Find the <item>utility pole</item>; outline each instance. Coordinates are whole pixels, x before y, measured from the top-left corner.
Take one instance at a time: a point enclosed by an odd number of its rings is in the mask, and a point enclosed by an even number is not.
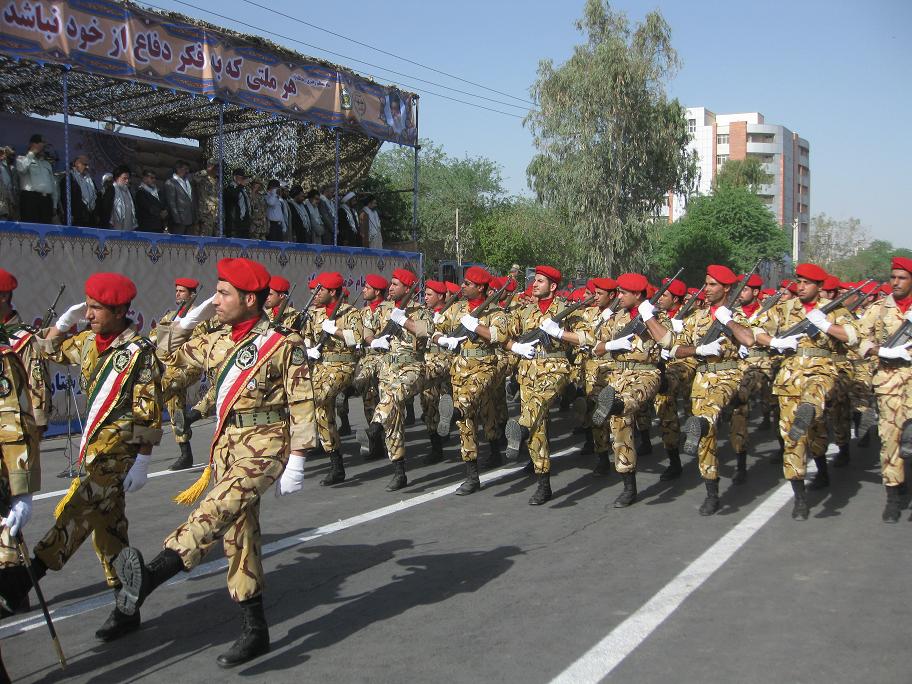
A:
[[[459,214],[459,210],[457,206],[456,211],[456,219],[455,242],[455,247],[457,263],[457,266],[461,274],[462,263],[461,246],[460,237]]]
[[[799,261],[799,247],[800,243],[799,226],[799,220],[797,217],[793,220],[792,229],[793,227],[792,242],[792,258],[793,264],[797,264]]]

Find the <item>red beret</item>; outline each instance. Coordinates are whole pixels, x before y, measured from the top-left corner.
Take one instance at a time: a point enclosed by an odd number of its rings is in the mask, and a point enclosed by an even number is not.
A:
[[[839,279],[834,276],[829,275],[823,282],[821,289],[825,291],[836,290],[840,288],[840,283]]]
[[[478,285],[485,285],[491,282],[492,275],[483,268],[476,266],[472,266],[467,268],[464,275],[464,279]]]
[[[886,282],[880,286],[881,293],[882,292],[885,294],[891,294],[892,292],[892,287],[890,283]]]
[[[767,296],[771,296],[776,294],[777,290],[773,288],[767,288],[769,289],[765,289],[761,290],[761,295]]]
[[[762,288],[763,282],[762,278],[757,274],[752,274],[750,278],[748,279],[747,286],[753,288]],[[743,280],[746,274],[740,274],[737,279],[739,282]]]
[[[456,294],[461,292],[461,287],[457,284],[450,281],[444,281],[447,291],[451,294]]]
[[[641,292],[646,290],[648,286],[648,281],[646,277],[637,273],[624,273],[617,278],[618,287],[630,292]]]
[[[697,288],[688,288],[687,290],[687,294],[692,296],[693,295],[698,294],[696,293],[700,290]]]
[[[492,289],[498,289],[504,285],[507,281],[507,276],[502,277],[498,276],[492,276],[489,284]]]
[[[780,288],[783,288],[793,294],[797,294],[797,284],[790,280],[783,280],[780,284]]]
[[[912,259],[905,257],[900,256],[896,256],[892,258],[892,262],[891,269],[900,269],[905,270],[912,273]]]
[[[337,272],[322,272],[315,277],[316,282],[324,288],[330,290],[334,290],[343,287],[344,282],[341,274]]]
[[[418,279],[416,274],[407,269],[401,268],[393,270],[392,277],[398,280],[406,287],[411,287]]]
[[[270,283],[270,275],[264,266],[258,262],[245,258],[222,258],[217,264],[217,270],[218,278],[227,282],[239,290],[250,292],[256,292],[266,289]]]
[[[713,264],[707,267],[707,275],[723,285],[733,285],[738,279],[735,273],[730,269],[722,265]]]
[[[425,287],[433,291],[438,294],[442,295],[447,293],[447,287],[444,282],[429,279],[425,281]]]
[[[873,282],[868,282],[861,290],[864,294],[869,295],[877,291],[879,286]]]
[[[507,283],[506,292],[512,293],[516,290],[517,286],[517,282],[515,278],[507,276]]]
[[[312,290],[316,288],[318,284],[318,280],[317,277],[315,277],[308,281],[308,287],[311,291]]]
[[[841,281],[839,284],[839,288],[842,289],[849,290],[854,289],[855,285],[853,283],[849,282]]]
[[[688,291],[685,283],[678,279],[673,279],[667,290],[672,296],[679,297],[683,297]],[[662,282],[663,285],[667,284],[669,279],[665,278]]]
[[[18,281],[12,274],[0,267],[0,292],[10,292],[16,289],[18,285]]]
[[[559,270],[553,267],[545,265],[540,265],[535,268],[535,273],[546,277],[555,283],[560,283],[561,279],[561,274]]]
[[[179,286],[184,287],[188,289],[194,290],[199,287],[199,281],[195,279],[191,278],[182,278],[184,277],[175,279],[175,286]]]
[[[366,285],[377,290],[386,290],[389,285],[388,281],[383,276],[376,274],[368,274],[365,279]]]
[[[618,285],[617,281],[609,277],[602,277],[598,278],[594,278],[589,281],[592,284],[593,288],[596,288],[607,291],[611,291],[617,289]]]
[[[796,276],[801,277],[814,282],[822,282],[826,279],[828,275],[826,271],[818,265],[809,263],[800,263],[795,270]]]
[[[651,284],[647,284],[646,293],[647,298],[652,298],[655,294],[657,291],[659,289]]]
[[[135,297],[137,293],[135,284],[126,276],[116,273],[95,273],[85,281],[85,294],[90,297],[107,306],[116,306],[130,303]]]
[[[285,293],[289,292],[291,285],[287,279],[278,275],[273,275],[269,280],[268,287],[273,290],[280,293]]]
[[[579,287],[572,291],[570,297],[575,301],[581,301],[586,298],[586,287]]]

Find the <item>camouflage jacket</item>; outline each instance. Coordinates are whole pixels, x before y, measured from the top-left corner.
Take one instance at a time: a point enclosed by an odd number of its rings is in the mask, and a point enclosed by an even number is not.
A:
[[[329,355],[347,354],[352,355],[355,349],[363,343],[363,333],[361,312],[345,303],[341,303],[339,307],[338,317],[334,320],[337,330],[336,335],[328,336],[321,349],[321,359]],[[325,307],[312,307],[308,318],[301,332],[308,346],[313,346],[323,337],[322,322],[328,318]],[[356,359],[352,356],[351,363]]]
[[[4,346],[0,348],[0,415],[0,441],[2,457],[0,479],[8,485],[11,497],[39,491],[41,483],[39,453],[36,427],[31,405],[28,373],[19,356],[10,347]]]
[[[204,168],[192,176],[192,180],[194,195],[197,206],[197,214],[200,225],[200,235],[205,236],[218,236],[218,206],[219,196],[217,179],[212,179]]]
[[[3,324],[6,334],[10,339],[20,358],[27,373],[28,386],[35,423],[40,429],[47,426],[52,407],[51,385],[49,373],[46,361],[41,356],[37,335],[39,331],[35,328],[24,324],[18,313],[14,311],[8,320]]]
[[[566,308],[566,304],[554,297],[543,314],[537,301],[517,308],[508,322],[508,331],[507,336],[515,340],[524,333],[537,329],[545,318],[552,318]],[[554,354],[558,352],[568,353],[574,349],[569,343],[551,338],[551,351],[541,350],[537,354],[547,353]],[[581,314],[579,310],[559,323],[563,329],[576,331],[580,326]],[[540,350],[541,345],[537,345],[535,349]]]
[[[674,357],[676,351],[679,346],[697,346],[704,343],[703,338],[712,326],[715,320],[710,308],[696,310],[686,318],[682,332],[675,336],[675,343],[671,350],[671,356]],[[708,357],[697,356],[698,363],[717,363],[724,360],[737,360],[740,345],[730,337],[720,334],[721,340],[721,355]],[[740,307],[736,307],[732,312],[733,322],[749,328],[748,321]],[[715,340],[707,340],[711,342]]]
[[[876,346],[882,346],[905,322],[904,314],[900,311],[892,294],[868,308],[858,324],[861,340],[858,351],[862,357]],[[873,382],[875,394],[901,394],[903,385],[912,381],[912,364],[899,360],[887,360],[874,357],[877,364]]]
[[[406,307],[405,311],[408,318],[416,323],[416,333],[410,332],[403,327],[399,335],[390,337],[390,348],[386,355],[394,364],[397,357],[410,358],[416,356],[422,356],[427,346],[428,338],[433,326],[432,315],[428,309],[414,302],[410,302]],[[394,301],[386,300],[375,310],[376,329],[376,335],[380,335],[390,320],[390,315],[395,306]]]
[[[497,308],[489,308],[479,319],[480,324],[489,328],[491,337],[490,342],[479,336],[474,341],[469,338],[462,341],[453,359],[453,369],[471,366],[477,363],[497,363],[496,349],[502,347],[509,331],[509,318],[505,312]],[[443,314],[443,319],[436,327],[436,332],[440,332],[446,335],[453,335],[460,327],[460,321],[462,317],[470,313],[470,304],[465,300],[459,300]],[[483,355],[485,350],[491,353],[487,356]]]
[[[661,349],[671,349],[673,338],[670,320],[664,312],[657,311],[654,318],[668,331],[660,342],[656,342],[646,329],[642,334],[631,338],[632,347],[631,351],[609,351],[603,358],[618,362],[626,362],[652,364],[658,364],[661,359]],[[629,311],[621,307],[599,329],[598,341],[614,340],[620,333],[637,315],[636,309]]]

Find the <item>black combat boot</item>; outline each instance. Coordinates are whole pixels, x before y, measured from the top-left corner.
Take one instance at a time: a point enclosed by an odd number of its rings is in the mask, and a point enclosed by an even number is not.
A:
[[[270,640],[262,602],[262,596],[258,596],[239,603],[242,611],[242,630],[241,634],[228,651],[217,657],[217,664],[223,668],[231,668],[249,661],[261,655],[268,653],[270,649]]]
[[[794,506],[791,514],[793,519],[807,520],[809,516],[809,508],[806,491],[805,483],[803,479],[791,480],[791,484],[794,495]]]
[[[32,587],[32,582],[27,570],[23,564],[0,569],[0,611],[5,615],[10,615],[14,613],[27,601],[28,594]],[[33,557],[32,562],[33,571],[38,580],[44,577],[47,571],[47,566],[38,557]]]
[[[568,383],[562,392],[559,404],[559,410],[563,412],[569,410],[577,396],[577,388],[572,383]]]
[[[169,470],[175,471],[189,468],[193,466],[193,457],[191,445],[189,442],[183,442],[178,445],[180,450],[180,454],[176,460],[170,465]]]
[[[600,477],[610,475],[613,470],[612,464],[610,458],[610,452],[605,452],[597,453],[597,463],[592,472],[596,476]]]
[[[416,421],[414,407],[414,403],[412,399],[408,399],[405,404],[405,410],[404,426],[410,426],[414,425]]]
[[[386,487],[386,491],[390,492],[399,490],[407,486],[407,479],[405,469],[405,463],[403,458],[392,462],[394,470],[393,476]]]
[[[586,437],[582,448],[581,453],[585,455],[591,454],[595,452],[594,437],[593,432],[591,428],[585,430]]]
[[[769,413],[764,413],[760,426],[760,430],[769,430],[772,425],[771,417]]]
[[[339,415],[340,424],[338,430],[338,434],[341,436],[347,436],[352,434],[352,429],[351,427],[348,413],[343,413]]]
[[[115,571],[122,585],[117,593],[116,608],[125,615],[134,615],[150,593],[156,588],[185,568],[179,554],[171,549],[164,549],[146,566],[140,551],[131,547],[126,547],[118,554],[113,563]]]
[[[581,427],[585,422],[586,417],[588,413],[588,401],[585,396],[575,398],[571,407],[574,420],[575,429]]]
[[[746,452],[736,453],[736,468],[732,480],[733,483],[737,485],[743,484],[747,480],[746,459]]]
[[[454,403],[451,395],[447,394],[442,394],[439,399],[438,406],[439,417],[436,431],[439,436],[444,437],[449,435],[455,411]]]
[[[699,444],[701,440],[709,431],[709,422],[705,417],[699,416],[691,416],[686,421],[682,431],[685,433],[685,440],[681,450],[687,457],[696,457],[698,452]]]
[[[528,439],[530,434],[528,428],[519,424],[517,420],[511,418],[506,425],[505,432],[507,440],[506,456],[508,460],[518,460],[520,451],[522,446]]]
[[[706,491],[706,497],[699,510],[700,516],[709,516],[715,514],[719,508],[719,480],[704,480]]]
[[[330,469],[326,476],[319,482],[323,486],[328,486],[344,482],[346,475],[344,468],[343,458],[341,453],[337,450],[328,452],[330,463]]]
[[[431,465],[439,463],[444,459],[442,437],[435,432],[429,433],[429,438],[431,447],[430,451],[425,457],[423,462],[427,465]]]
[[[811,482],[807,486],[807,490],[818,490],[828,487],[830,483],[828,475],[828,464],[825,456],[823,457],[815,457],[814,461],[817,467],[817,472]]]
[[[495,439],[489,443],[489,457],[486,464],[486,467],[491,468],[496,468],[502,466],[504,462],[501,446],[499,441]]]
[[[461,496],[468,495],[478,491],[481,487],[479,475],[478,463],[476,459],[471,461],[466,461],[466,479],[455,492],[456,495]]]
[[[901,511],[901,494],[899,486],[885,486],[886,494],[886,504],[882,516],[883,523],[897,523],[899,519]]]
[[[648,429],[638,431],[639,437],[639,443],[636,449],[636,454],[639,456],[643,456],[651,454],[653,450],[651,441],[650,430]]]
[[[384,454],[385,443],[382,424],[370,422],[366,430],[357,432],[357,439],[361,447],[366,450],[363,460],[376,460],[382,458]]]
[[[95,633],[96,638],[104,642],[109,642],[115,640],[139,629],[141,620],[140,613],[138,609],[131,615],[121,612],[116,606],[101,627]]]
[[[596,400],[596,405],[592,417],[592,424],[597,427],[601,427],[607,421],[609,417],[622,414],[624,410],[624,405],[622,400],[616,396],[614,388],[610,386],[606,386],[599,394]]]
[[[682,466],[678,449],[667,449],[669,464],[660,475],[660,481],[671,481],[679,478],[682,473]]]
[[[541,473],[539,476],[537,489],[529,500],[529,505],[537,506],[541,505],[550,500],[552,496],[552,492],[550,484],[550,473]]]
[[[879,417],[877,411],[873,408],[869,407],[859,412],[858,420],[856,426],[856,437],[858,438],[857,447],[866,448],[870,446],[871,436],[873,429],[877,424]]]
[[[614,508],[620,508],[627,507],[634,503],[637,495],[636,472],[632,472],[622,473],[623,483],[623,490],[614,502]]]
[[[506,391],[508,400],[512,401],[516,400],[520,393],[520,387],[518,382],[515,377],[511,376],[506,383]]]
[[[806,402],[802,402],[797,406],[793,419],[792,424],[789,430],[789,438],[793,441],[797,441],[806,435],[816,416],[816,409],[813,404]]]
[[[833,461],[833,466],[839,468],[848,466],[850,462],[850,453],[849,444],[838,445],[839,452]]]

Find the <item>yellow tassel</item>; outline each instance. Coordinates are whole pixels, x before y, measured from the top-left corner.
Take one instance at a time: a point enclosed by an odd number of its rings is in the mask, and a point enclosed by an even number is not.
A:
[[[190,506],[194,504],[203,495],[209,484],[212,470],[211,466],[207,466],[203,471],[201,475],[194,484],[174,497],[173,501],[179,504]]]
[[[80,479],[78,476],[73,479],[69,488],[64,497],[60,500],[55,508],[54,513],[55,519],[59,519],[65,506],[73,496],[77,490],[80,484]]]

